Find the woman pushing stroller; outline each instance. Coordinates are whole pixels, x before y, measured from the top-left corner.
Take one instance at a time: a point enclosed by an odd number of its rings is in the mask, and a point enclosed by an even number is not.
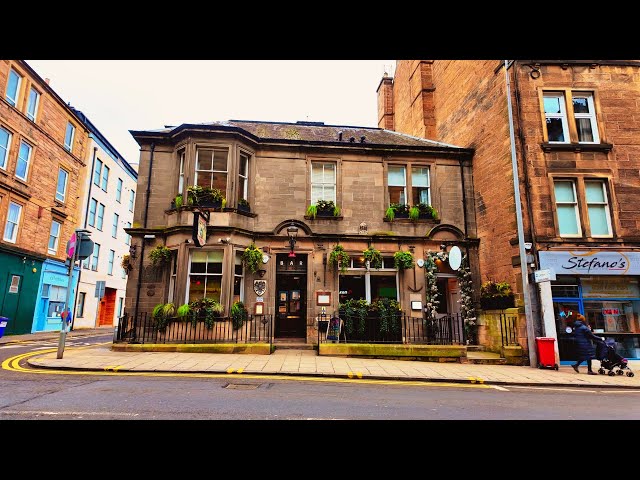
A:
[[[602,338],[595,335],[586,323],[584,315],[578,314],[573,324],[573,328],[577,357],[577,362],[571,366],[578,374],[580,364],[584,361],[586,361],[589,375],[597,375],[597,373],[592,370],[592,360],[595,356],[595,348],[592,342],[604,343]]]

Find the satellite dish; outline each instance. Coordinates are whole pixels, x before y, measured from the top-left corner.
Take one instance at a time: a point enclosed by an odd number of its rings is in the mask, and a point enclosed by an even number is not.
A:
[[[462,256],[461,251],[458,246],[453,246],[448,254],[449,256],[448,258],[450,267],[454,270],[458,270],[461,264]]]

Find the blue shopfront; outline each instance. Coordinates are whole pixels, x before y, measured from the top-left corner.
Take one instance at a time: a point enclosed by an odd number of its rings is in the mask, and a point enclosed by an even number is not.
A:
[[[541,268],[553,270],[556,279],[551,282],[552,298],[557,330],[560,359],[566,361],[575,359],[572,334],[566,328],[577,313],[583,314],[595,334],[614,344],[617,353],[628,359],[640,359],[640,252],[620,251],[545,251],[539,252]]]
[[[62,323],[61,315],[64,309],[67,296],[67,291],[69,279],[68,272],[68,268],[64,263],[49,259],[43,263],[42,273],[39,288],[39,295],[33,321],[32,332],[49,331],[60,331]],[[71,298],[72,306],[77,285],[79,269],[75,266],[73,276]]]

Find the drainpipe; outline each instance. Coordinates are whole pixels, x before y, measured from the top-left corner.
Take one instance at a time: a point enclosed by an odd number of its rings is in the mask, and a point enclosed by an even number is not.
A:
[[[88,213],[91,196],[92,187],[93,183],[93,178],[96,156],[98,148],[94,146],[93,151],[93,155],[90,173],[89,176],[89,187],[87,195],[87,202],[85,210],[84,219],[84,223],[83,228],[87,230],[88,220]],[[80,264],[79,268],[78,281],[76,290],[74,298],[74,309],[77,304],[77,300],[79,293],[79,287],[81,279],[82,271],[82,265]],[[73,331],[75,319],[75,315],[73,316],[70,331]],[[84,304],[83,307],[84,310]]]
[[[146,195],[143,226],[146,230],[147,224],[149,201],[151,190],[151,181],[155,143],[151,143],[150,157]],[[134,311],[134,322],[138,321],[137,320],[141,286],[142,280],[142,271],[145,246],[145,242],[143,237],[141,244],[139,268],[136,292],[136,301]]]
[[[506,91],[508,112],[510,139],[512,167],[512,174],[513,178],[518,239],[522,284],[526,319],[527,339],[530,366],[537,367],[537,354],[535,348],[535,335],[531,305],[528,269],[526,258],[526,252],[524,246],[524,232],[520,191],[514,128],[509,72],[509,65],[508,60],[504,60],[504,64],[506,84]]]
[[[461,179],[462,192],[463,204],[464,228],[465,242],[465,247],[467,259],[469,263],[469,253],[468,238],[467,215],[468,215],[467,210],[466,192],[464,174],[464,165],[463,167],[464,158],[460,157],[459,159]]]

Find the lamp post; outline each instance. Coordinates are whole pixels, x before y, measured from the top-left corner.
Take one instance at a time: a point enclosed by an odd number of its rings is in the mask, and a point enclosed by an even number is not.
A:
[[[298,232],[298,227],[296,227],[293,221],[289,227],[287,227],[287,234],[289,238],[290,251],[288,257],[291,258],[295,258],[296,256],[294,252],[294,248],[296,243],[296,239]]]

